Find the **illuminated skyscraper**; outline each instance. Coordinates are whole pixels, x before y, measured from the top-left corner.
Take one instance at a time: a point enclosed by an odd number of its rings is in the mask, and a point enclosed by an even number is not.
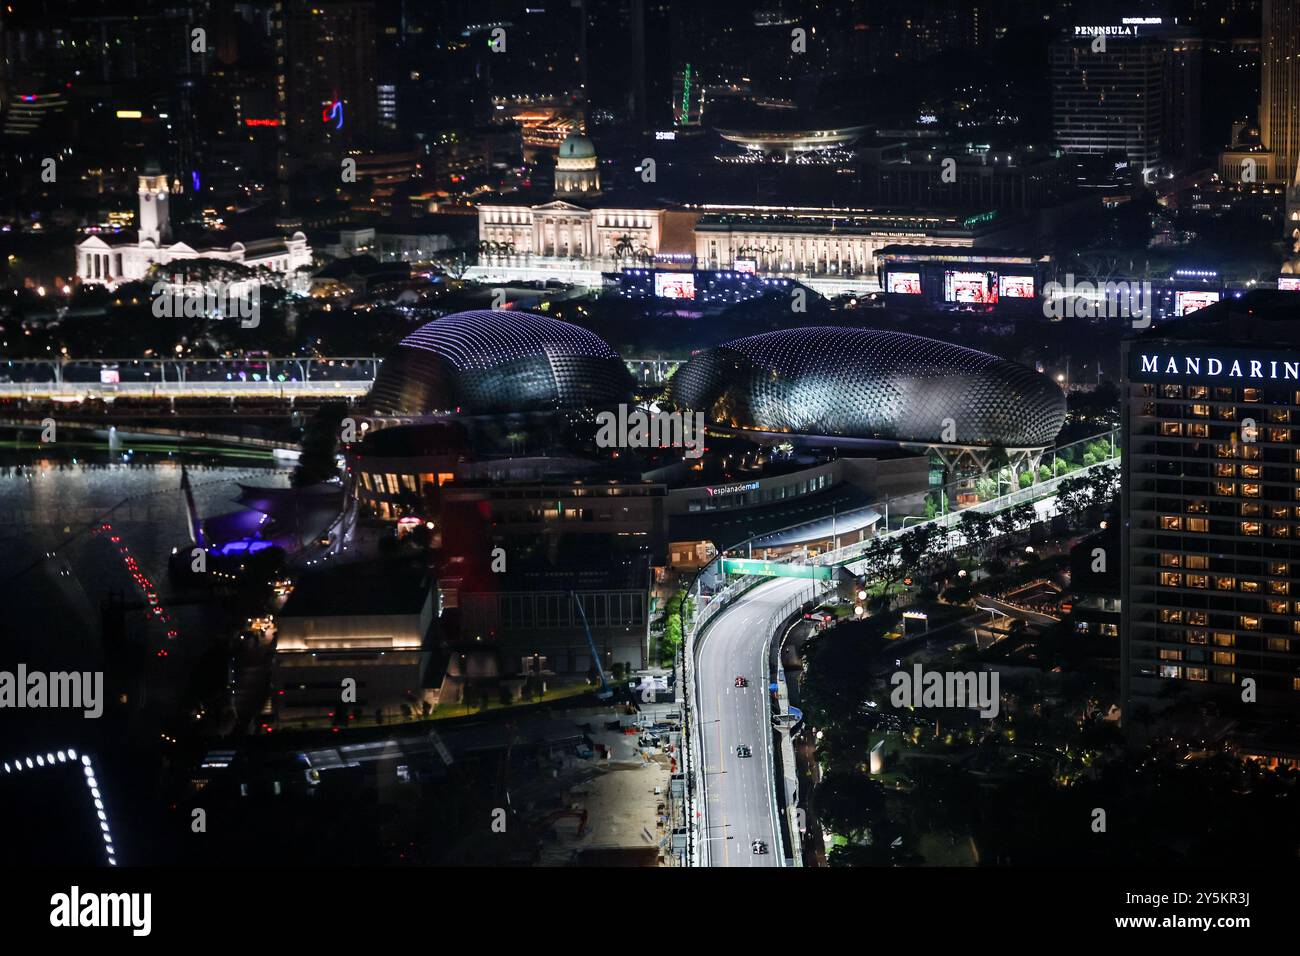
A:
[[[1297,168],[1300,163],[1300,0],[1264,0],[1263,15],[1261,99],[1259,119],[1262,144],[1274,154],[1273,168],[1277,178],[1293,186],[1297,183]],[[1289,210],[1288,232],[1300,224],[1300,210],[1293,205]]]
[[[355,143],[367,144],[375,132],[378,101],[376,74],[376,43],[373,5],[367,0],[288,0],[285,12],[285,49],[279,81],[285,89],[287,115],[288,141],[299,162],[320,159],[335,162],[337,152]]]
[[[1187,695],[1224,697],[1300,710],[1300,351],[1300,295],[1269,292],[1223,301],[1124,344],[1122,504],[1123,610],[1121,666],[1125,700],[1156,708],[1160,701]]]

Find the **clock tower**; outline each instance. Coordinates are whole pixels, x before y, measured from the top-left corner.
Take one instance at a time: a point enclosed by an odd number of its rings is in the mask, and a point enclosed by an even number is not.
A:
[[[168,245],[171,240],[170,217],[170,194],[167,178],[161,171],[156,163],[149,163],[143,174],[138,177],[139,219],[139,240],[141,244],[151,241],[156,246]]]

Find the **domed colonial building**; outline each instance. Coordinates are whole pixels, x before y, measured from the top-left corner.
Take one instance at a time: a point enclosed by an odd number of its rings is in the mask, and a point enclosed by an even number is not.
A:
[[[584,135],[574,132],[563,141],[558,151],[555,168],[555,196],[578,196],[597,193],[601,190],[598,158],[593,143]]]
[[[479,238],[489,258],[512,259],[523,257],[587,260],[651,257],[659,251],[664,229],[665,209],[648,207],[644,198],[634,193],[606,193],[602,191],[598,156],[590,138],[574,131],[561,144],[556,156],[554,189],[550,196],[532,191],[508,193],[479,204]]]

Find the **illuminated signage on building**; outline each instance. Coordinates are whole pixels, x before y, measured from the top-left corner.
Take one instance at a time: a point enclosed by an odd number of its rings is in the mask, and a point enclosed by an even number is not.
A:
[[[244,122],[247,127],[277,127],[281,124],[278,119],[270,118],[246,118]]]
[[[712,487],[706,487],[707,494],[712,497],[742,493],[757,490],[759,487],[759,481],[750,481],[752,482],[736,483],[727,485]]]
[[[322,109],[322,122],[326,123],[335,122],[336,124],[335,128],[340,130],[343,126],[343,104],[341,100],[337,98]]]
[[[1161,379],[1175,377],[1198,380],[1221,378],[1260,380],[1300,381],[1300,361],[1290,361],[1283,359],[1261,358],[1258,353],[1232,349],[1216,350],[1212,353],[1181,351],[1180,352],[1135,350],[1130,355],[1130,377],[1134,380]]]

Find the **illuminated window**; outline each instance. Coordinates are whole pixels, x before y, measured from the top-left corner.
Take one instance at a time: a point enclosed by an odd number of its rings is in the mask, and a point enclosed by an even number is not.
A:
[[[1236,470],[1236,465],[1229,463],[1215,463],[1215,477],[1230,478],[1235,476]],[[1297,469],[1297,473],[1300,474],[1300,469]]]
[[[1203,645],[1207,644],[1207,633],[1203,630],[1189,630],[1185,633],[1188,644]]]
[[[1160,676],[1164,678],[1177,679],[1181,677],[1181,667],[1169,664],[1162,664],[1159,670]]]
[[[1172,623],[1179,624],[1183,623],[1183,612],[1179,609],[1175,609],[1161,608],[1159,614],[1159,618],[1162,623]],[[1300,621],[1296,622],[1298,630],[1300,630]]]
[[[1215,632],[1213,636],[1215,646],[1231,648],[1235,646],[1236,636],[1227,632]]]
[[[1236,581],[1235,577],[1229,576],[1219,576],[1215,578],[1215,587],[1220,590],[1235,590],[1236,585]]]
[[[1240,468],[1241,477],[1246,478],[1257,479],[1262,477],[1262,468],[1258,465],[1242,464]]]
[[[1266,646],[1269,651],[1286,653],[1289,649],[1289,643],[1288,639],[1280,637],[1271,637],[1267,639]]]
[[[1255,387],[1247,387],[1242,389],[1242,401],[1249,403],[1257,403],[1263,400],[1263,393],[1262,389]]]
[[[1289,581],[1269,581],[1269,591],[1274,594],[1285,595],[1289,594]]]
[[[1160,434],[1165,437],[1181,437],[1183,434],[1183,424],[1176,422],[1160,422]]]
[[[1286,424],[1290,422],[1290,413],[1288,409],[1274,408],[1269,410],[1268,418],[1269,422]]]
[[[1214,651],[1212,654],[1212,663],[1220,665],[1235,665],[1235,653],[1230,651]]]
[[[1291,531],[1290,527],[1286,525],[1269,524],[1269,532],[1270,536],[1276,538],[1287,538],[1291,537]]]
[[[1241,580],[1240,591],[1247,593],[1258,593],[1260,590],[1260,582],[1256,580]]]
[[[1209,560],[1207,556],[1203,555],[1188,555],[1186,558],[1186,567],[1192,569],[1197,569],[1201,570],[1208,569],[1209,565]]]
[[[1192,437],[1209,438],[1209,425],[1202,423],[1189,423],[1187,426],[1187,434]]]
[[[1160,576],[1160,582],[1163,586],[1172,587],[1181,587],[1183,579],[1181,573],[1169,572],[1162,572]]]
[[[1161,553],[1160,558],[1160,566],[1167,567],[1177,568],[1182,566],[1182,555],[1171,553]]]
[[[1261,493],[1261,484],[1252,482],[1243,482],[1241,486],[1241,493],[1243,497],[1260,497]]]
[[[1203,514],[1208,512],[1207,503],[1203,500],[1187,502],[1186,509],[1187,513],[1192,514]]]
[[[1187,613],[1187,621],[1189,624],[1201,626],[1208,624],[1208,616],[1206,612],[1193,610]]]
[[[1183,652],[1181,649],[1161,648],[1159,651],[1159,660],[1179,661],[1183,660]]]
[[[1181,530],[1182,526],[1182,518],[1178,516],[1165,515],[1160,517],[1161,528],[1164,530]],[[1300,499],[1300,489],[1297,489],[1297,498]]]
[[[1268,441],[1276,443],[1289,443],[1291,440],[1291,430],[1288,428],[1267,428]]]
[[[1199,385],[1190,385],[1187,389],[1187,397],[1191,399],[1200,399],[1208,397],[1209,393],[1209,386]]]
[[[1221,496],[1235,496],[1236,492],[1236,484],[1233,482],[1216,482],[1213,487],[1215,494]]]
[[[1243,517],[1259,517],[1261,514],[1261,506],[1257,503],[1248,503],[1240,504],[1240,515]]]
[[[1209,417],[1210,413],[1210,406],[1206,404],[1195,403],[1190,406],[1190,417]]]
[[[1269,613],[1279,615],[1284,615],[1288,613],[1289,609],[1289,601],[1280,599],[1271,599],[1267,601],[1267,606]]]
[[[1254,521],[1244,521],[1240,523],[1240,530],[1243,535],[1252,536],[1259,536],[1261,533],[1261,523]]]
[[[1208,576],[1203,574],[1188,574],[1185,579],[1185,583],[1188,588],[1206,589],[1208,586]]]
[[[1193,532],[1208,532],[1208,520],[1204,518],[1187,518],[1187,530]]]
[[[1221,420],[1228,420],[1235,421],[1237,418],[1237,409],[1233,406],[1222,406],[1217,409],[1217,417]]]
[[[1162,395],[1166,398],[1179,398],[1183,397],[1183,390],[1182,386],[1171,384],[1166,384],[1162,386]]]
[[[1205,682],[1208,680],[1208,671],[1204,668],[1195,668],[1189,667],[1186,671],[1187,679],[1192,681]]]
[[[1238,629],[1245,630],[1260,630],[1260,618],[1252,615],[1240,615]]]

